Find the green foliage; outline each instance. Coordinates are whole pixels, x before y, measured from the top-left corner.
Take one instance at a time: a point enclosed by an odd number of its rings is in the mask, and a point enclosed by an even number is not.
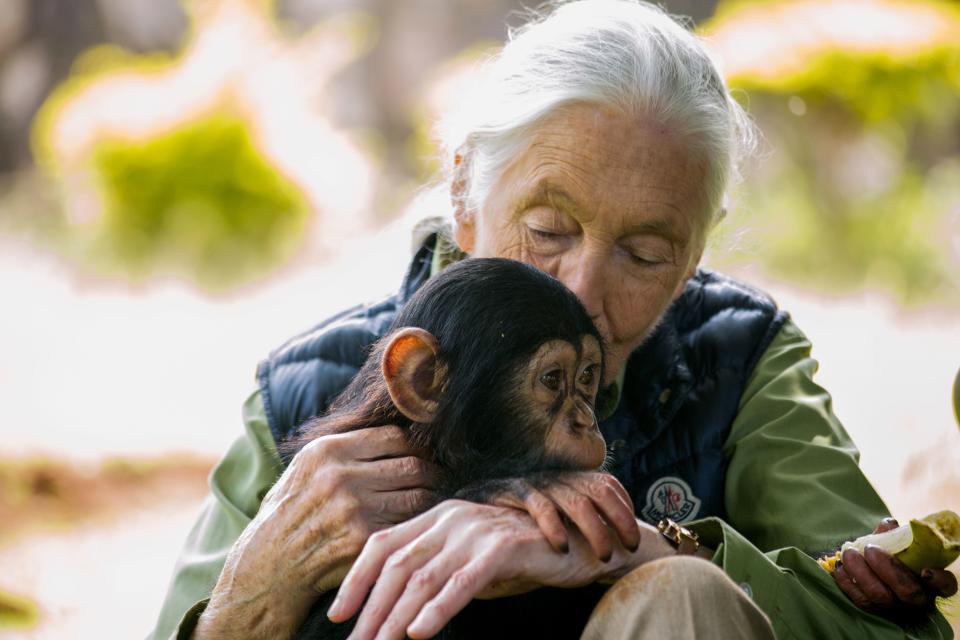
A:
[[[793,280],[823,288],[881,287],[906,302],[943,301],[960,302],[960,256],[956,247],[960,223],[960,42],[942,41],[918,45],[911,51],[883,52],[881,46],[866,53],[834,42],[821,45],[817,52],[779,74],[732,73],[729,84],[745,101],[765,137],[764,157],[750,173],[738,199],[733,224],[744,224],[753,250],[748,257]],[[735,20],[735,11],[721,8],[722,19]],[[943,16],[952,16],[960,33],[960,17],[946,11]],[[737,261],[745,256],[733,254],[719,260]],[[943,7],[941,3],[923,1],[920,5]]]
[[[27,598],[2,591],[0,591],[0,629],[26,629],[35,625],[39,617],[39,610],[36,603]]]
[[[141,142],[105,139],[98,142],[92,158],[103,203],[103,214],[90,231],[88,252],[131,273],[145,275],[157,269],[170,267],[187,272],[203,284],[216,287],[236,284],[257,274],[288,255],[304,231],[308,209],[302,194],[265,159],[253,143],[248,125],[239,117],[211,115]]]

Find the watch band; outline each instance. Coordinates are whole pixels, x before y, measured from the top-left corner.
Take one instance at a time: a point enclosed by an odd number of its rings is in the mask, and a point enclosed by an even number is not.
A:
[[[694,555],[698,550],[700,545],[698,537],[696,533],[682,526],[668,518],[664,518],[658,523],[657,527],[660,532],[676,549],[678,555]]]

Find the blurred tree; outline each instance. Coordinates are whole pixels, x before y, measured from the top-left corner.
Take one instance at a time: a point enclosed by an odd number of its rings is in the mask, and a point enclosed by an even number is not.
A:
[[[730,86],[740,90],[770,146],[740,195],[737,210],[754,237],[747,249],[777,273],[822,287],[880,286],[907,301],[951,298],[960,303],[960,236],[960,13],[957,6],[936,0],[798,0],[791,2],[721,2],[715,19],[703,26],[726,65]]]
[[[215,287],[242,282],[256,276],[288,255],[305,228],[308,209],[303,194],[268,162],[252,143],[249,123],[221,112],[139,142],[105,138],[97,144],[94,160],[103,207],[102,218],[83,238],[88,254],[107,266],[120,266],[127,274],[144,276],[167,266],[192,275],[204,286]]]
[[[186,26],[186,18],[178,0],[5,0],[0,18],[0,174],[30,166],[29,123],[49,92],[68,75],[77,55],[90,47],[109,41],[139,52],[171,51],[180,40]]]
[[[34,160],[56,181],[63,205],[59,226],[49,225],[59,246],[82,265],[138,281],[157,274],[181,274],[208,288],[220,289],[243,284],[279,265],[305,243],[308,219],[334,202],[341,211],[339,227],[326,216],[322,221],[332,238],[361,220],[350,208],[365,203],[366,162],[328,122],[318,104],[327,79],[354,56],[364,42],[362,19],[330,21],[292,40],[279,35],[270,0],[219,0],[191,3],[192,33],[180,53],[140,55],[115,46],[97,46],[76,59],[71,77],[50,95],[33,123]]]

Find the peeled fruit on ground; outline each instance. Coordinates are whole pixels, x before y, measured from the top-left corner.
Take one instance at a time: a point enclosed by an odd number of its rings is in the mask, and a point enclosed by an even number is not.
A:
[[[907,524],[883,533],[865,535],[853,541],[845,543],[837,553],[832,556],[821,558],[818,561],[823,568],[832,573],[843,551],[852,548],[862,553],[868,545],[875,545],[897,558],[910,569],[917,573],[926,568],[937,569],[945,568],[960,556],[960,517],[954,511],[941,511],[920,519],[913,519]]]

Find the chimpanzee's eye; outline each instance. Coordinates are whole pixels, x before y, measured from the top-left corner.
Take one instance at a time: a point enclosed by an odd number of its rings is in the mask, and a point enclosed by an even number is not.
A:
[[[562,380],[561,370],[555,369],[543,374],[540,378],[540,382],[545,386],[552,391],[559,391],[561,386]]]
[[[580,375],[578,380],[579,384],[583,385],[588,386],[592,385],[594,378],[596,374],[597,365],[590,365],[583,370]]]

